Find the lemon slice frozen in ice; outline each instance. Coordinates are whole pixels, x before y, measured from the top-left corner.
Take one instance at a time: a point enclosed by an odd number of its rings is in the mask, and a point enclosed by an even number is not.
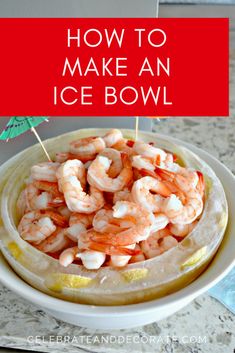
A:
[[[181,266],[182,269],[195,265],[198,262],[204,257],[207,251],[207,246],[205,246],[199,249],[184,262]]]
[[[133,269],[127,270],[122,273],[122,275],[125,279],[126,281],[130,282],[137,281],[146,277],[148,273],[148,269],[144,268],[136,268],[138,269]]]

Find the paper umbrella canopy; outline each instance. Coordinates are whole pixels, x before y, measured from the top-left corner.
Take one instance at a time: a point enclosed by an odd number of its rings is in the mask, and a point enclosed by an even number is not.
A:
[[[49,120],[45,117],[12,117],[9,121],[6,127],[3,131],[0,136],[0,140],[8,140],[14,138],[27,131],[37,126],[43,122]]]

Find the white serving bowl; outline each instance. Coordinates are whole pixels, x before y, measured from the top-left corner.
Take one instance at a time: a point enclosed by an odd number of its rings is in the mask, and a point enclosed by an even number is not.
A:
[[[235,179],[231,172],[218,161],[207,153],[195,147],[176,139],[168,138],[173,142],[183,145],[197,154],[209,164],[214,170],[222,182],[226,193],[229,207],[229,224],[223,242],[211,264],[203,274],[188,286],[174,293],[162,298],[143,303],[119,306],[101,306],[85,305],[73,303],[54,298],[39,291],[31,287],[16,275],[1,255],[0,258],[0,279],[5,286],[14,291],[21,296],[39,306],[47,312],[57,318],[70,323],[84,327],[100,329],[114,329],[129,328],[151,323],[151,322],[158,321],[176,312],[214,285],[228,273],[235,263],[235,240],[232,231],[235,227],[235,220],[232,216],[235,211],[235,200],[232,196],[235,189]]]

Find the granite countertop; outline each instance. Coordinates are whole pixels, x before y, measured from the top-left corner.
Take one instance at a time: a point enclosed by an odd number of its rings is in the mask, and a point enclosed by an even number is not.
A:
[[[58,321],[16,295],[1,285],[0,286],[0,346],[12,348],[17,348],[54,353],[63,351],[71,353],[76,352],[126,352],[130,351],[141,352],[188,353],[210,353],[235,353],[235,316],[217,301],[206,294],[199,297],[186,307],[167,319],[137,329],[104,331],[87,329],[74,326]],[[160,122],[154,121],[154,131],[171,135],[189,142],[209,152],[225,164],[235,175],[235,62],[231,60],[230,118],[190,118],[184,119],[180,118],[164,120]],[[66,344],[55,343],[70,335],[70,342]],[[36,339],[35,343],[31,343],[31,339]],[[134,343],[137,336],[139,343]],[[28,341],[26,337],[30,337]]]

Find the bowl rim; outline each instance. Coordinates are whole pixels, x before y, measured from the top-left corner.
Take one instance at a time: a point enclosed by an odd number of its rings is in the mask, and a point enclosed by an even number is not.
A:
[[[0,280],[5,286],[31,302],[53,311],[53,310],[65,313],[77,313],[88,317],[99,316],[103,318],[111,315],[120,317],[126,315],[131,316],[136,315],[142,312],[150,311],[154,308],[160,307],[168,309],[170,305],[174,305],[179,302],[193,299],[213,286],[221,280],[232,268],[235,264],[235,257],[225,257],[225,261],[223,262],[223,266],[218,266],[218,258],[222,257],[223,254],[229,246],[230,250],[232,247],[227,245],[227,247],[219,250],[209,266],[202,274],[191,283],[185,287],[175,292],[164,297],[140,303],[114,306],[99,306],[86,304],[82,304],[71,302],[51,296],[40,291],[29,285],[14,272],[0,253],[0,260],[5,266],[0,266]],[[235,186],[235,178],[231,171],[218,160],[207,152],[182,140],[165,135],[151,132],[141,131],[143,133],[155,136],[161,138],[167,138],[176,144],[180,144],[188,148],[197,154],[209,164],[215,164],[216,168],[226,175]],[[217,265],[217,273],[211,265],[216,261]],[[232,199],[229,198],[230,194],[225,191],[228,202]],[[10,276],[10,282],[6,281]],[[211,278],[207,279],[209,273]],[[228,214],[232,214],[231,209]]]

